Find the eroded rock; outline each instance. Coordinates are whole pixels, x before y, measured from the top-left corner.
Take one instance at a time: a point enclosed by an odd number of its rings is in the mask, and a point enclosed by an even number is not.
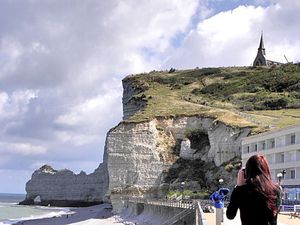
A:
[[[108,186],[108,180],[106,167],[103,163],[92,173],[87,175],[84,171],[76,175],[71,171],[66,169],[57,171],[52,168],[51,166],[45,165],[33,173],[31,178],[26,185],[26,193],[27,191],[26,199],[19,204],[33,204],[57,206],[86,206],[98,204],[104,201],[104,197]]]

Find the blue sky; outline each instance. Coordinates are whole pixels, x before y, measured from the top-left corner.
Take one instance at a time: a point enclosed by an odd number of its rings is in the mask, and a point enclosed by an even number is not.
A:
[[[0,192],[25,193],[25,184],[30,178],[32,172],[44,164],[49,164],[56,169],[69,168],[77,173],[83,170],[91,173],[102,160],[106,132],[122,120],[122,86],[121,81],[126,75],[170,68],[188,68],[218,66],[251,65],[256,54],[261,31],[264,31],[266,51],[268,58],[284,62],[284,54],[292,61],[299,62],[300,42],[298,38],[300,31],[300,2],[295,0],[254,0],[250,1],[224,0],[170,0],[123,0],[100,1],[96,0],[85,1],[77,0],[46,0],[42,1],[30,0],[1,0],[0,5],[0,174],[2,180],[0,188]]]

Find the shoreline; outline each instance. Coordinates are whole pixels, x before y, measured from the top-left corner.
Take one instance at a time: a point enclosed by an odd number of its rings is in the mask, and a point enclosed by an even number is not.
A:
[[[56,216],[45,218],[26,220],[16,222],[11,224],[16,225],[78,225],[125,225],[148,224],[161,224],[165,221],[161,220],[164,218],[154,218],[153,215],[145,215],[133,216],[130,212],[125,210],[122,214],[116,214],[112,213],[112,209],[110,204],[104,203],[104,204],[87,207],[77,208],[69,208],[69,211],[63,214]],[[278,225],[295,225],[299,223],[300,218],[291,218],[289,213],[280,213],[278,217]],[[238,214],[234,220],[228,220],[225,215],[223,225],[241,225],[240,220]],[[208,225],[215,224],[215,213],[203,213],[208,223]]]
[[[0,202],[0,225],[9,225],[18,223],[20,221],[33,220],[37,219],[50,218],[67,214],[71,211],[69,207],[50,207],[31,205],[19,205],[18,202]]]
[[[27,220],[22,220],[12,224],[15,225],[63,225],[67,224],[72,225],[70,224],[83,225],[125,225],[123,224],[130,225],[134,225],[134,223],[127,220],[125,221],[120,215],[116,215],[112,213],[112,209],[110,204],[102,204],[88,207],[76,208],[69,208],[70,211],[58,216],[37,219]]]

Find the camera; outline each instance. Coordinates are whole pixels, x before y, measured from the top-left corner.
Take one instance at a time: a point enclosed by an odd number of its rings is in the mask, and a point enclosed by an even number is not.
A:
[[[246,178],[245,168],[242,168],[243,173],[243,177]]]

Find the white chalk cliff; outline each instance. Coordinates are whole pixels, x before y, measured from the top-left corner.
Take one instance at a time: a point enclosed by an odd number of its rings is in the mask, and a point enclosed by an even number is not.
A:
[[[249,134],[251,128],[235,128],[216,121],[212,118],[193,116],[188,117],[183,116],[168,118],[154,118],[148,121],[140,122],[126,122],[126,120],[110,130],[107,135],[103,163],[96,169],[94,173],[87,175],[85,173],[75,174],[68,170],[56,171],[49,166],[45,166],[34,172],[30,181],[27,182],[26,187],[27,196],[23,204],[33,204],[35,197],[40,196],[41,204],[62,205],[86,205],[99,203],[109,197],[113,203],[117,208],[117,199],[122,195],[150,196],[154,197],[158,195],[165,185],[165,179],[169,172],[169,170],[180,157],[189,160],[200,159],[206,162],[210,162],[218,166],[236,157],[239,157],[241,153],[239,148],[241,139]],[[138,93],[139,89],[134,87],[127,81],[123,83],[124,89],[123,101],[124,117],[125,120],[146,106],[145,102],[141,102],[137,99],[131,98],[134,94]],[[186,131],[200,130],[205,140],[201,149],[194,149],[190,140],[187,140]],[[179,143],[180,154],[174,154],[174,148]],[[206,176],[205,170],[203,175]]]
[[[101,165],[92,173],[87,175],[84,171],[76,175],[71,171],[66,169],[58,171],[47,165],[45,165],[34,172],[31,179],[26,183],[26,193],[27,191],[26,199],[20,204],[34,204],[36,199],[40,200],[37,203],[41,205],[62,206],[87,206],[101,203],[107,189],[108,180],[105,166]]]
[[[250,128],[240,129],[232,128],[221,123],[214,123],[214,120],[210,118],[186,117],[177,117],[179,118],[159,119],[154,119],[149,122],[137,123],[122,123],[110,131],[107,136],[105,151],[107,155],[107,168],[109,179],[109,184],[108,193],[111,197],[112,201],[117,200],[112,204],[118,204],[118,198],[122,195],[150,196],[155,198],[164,184],[164,179],[167,175],[169,170],[178,157],[172,155],[172,148],[175,144],[177,140],[183,140],[185,131],[189,129],[201,128],[206,133],[209,140],[209,146],[203,146],[209,151],[200,153],[185,144],[185,147],[181,147],[180,153],[181,157],[188,156],[187,159],[199,159],[212,162],[217,166],[235,157],[240,155],[239,147],[241,139],[249,134]]]

